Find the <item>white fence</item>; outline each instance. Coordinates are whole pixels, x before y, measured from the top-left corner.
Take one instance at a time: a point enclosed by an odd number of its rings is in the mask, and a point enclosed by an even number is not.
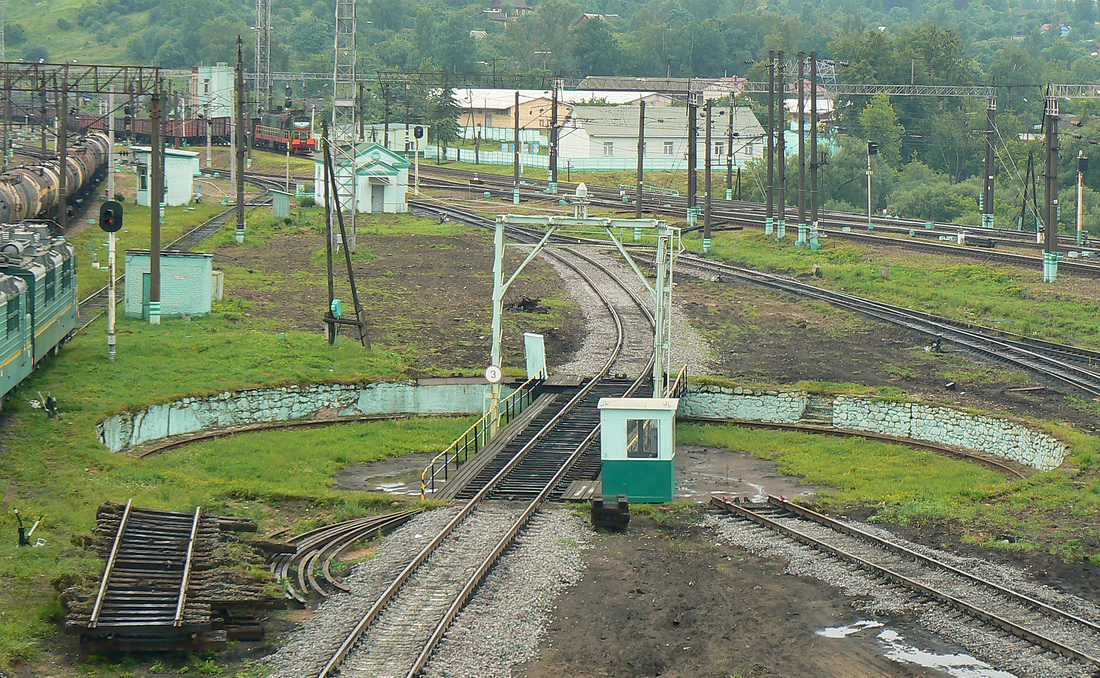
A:
[[[593,158],[559,158],[559,172],[580,171],[636,171],[638,159],[626,157],[595,157]],[[425,158],[444,157],[449,160],[459,160],[463,162],[493,165],[514,165],[514,155],[510,152],[481,150],[477,155],[473,149],[448,148],[445,156],[441,156],[439,149],[434,145],[426,146],[423,152]],[[687,159],[680,157],[656,157],[644,159],[644,171],[687,171],[688,166]],[[521,166],[528,167],[549,168],[549,155],[540,154],[520,153]],[[703,171],[705,159],[700,157],[697,162],[697,169]],[[724,172],[725,162],[718,166],[713,166],[716,172]],[[744,167],[740,159],[734,167]]]

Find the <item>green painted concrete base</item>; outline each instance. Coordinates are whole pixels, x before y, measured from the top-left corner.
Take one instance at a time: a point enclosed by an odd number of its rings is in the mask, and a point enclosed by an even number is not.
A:
[[[807,234],[807,226],[804,222],[797,225],[797,233],[796,246],[803,247],[808,245]]]
[[[630,502],[654,503],[671,501],[675,495],[676,473],[675,458],[668,460],[642,459],[612,460],[608,459],[602,460],[602,494],[609,496],[625,494]]]
[[[773,235],[774,226],[773,217],[767,217],[765,221],[765,235]]]

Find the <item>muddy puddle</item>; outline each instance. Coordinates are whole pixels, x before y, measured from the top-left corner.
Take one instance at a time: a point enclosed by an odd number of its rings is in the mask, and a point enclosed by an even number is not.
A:
[[[769,494],[790,497],[814,496],[818,488],[800,484],[797,478],[785,476],[778,472],[773,462],[755,457],[747,452],[704,446],[682,445],[677,447],[677,498],[707,501],[713,494],[745,498],[751,501],[764,501]]]
[[[932,675],[942,675],[957,678],[1016,678],[1015,674],[1000,670],[964,652],[951,650],[932,650],[927,640],[911,639],[877,620],[861,620],[845,626],[825,628],[817,631],[816,635],[841,642],[849,637],[862,638],[874,638],[880,647],[883,657],[899,664],[924,669]]]
[[[340,490],[382,492],[400,495],[420,495],[421,474],[426,464],[430,462],[437,453],[421,453],[398,456],[367,464],[351,466],[340,470],[335,479],[335,486]]]

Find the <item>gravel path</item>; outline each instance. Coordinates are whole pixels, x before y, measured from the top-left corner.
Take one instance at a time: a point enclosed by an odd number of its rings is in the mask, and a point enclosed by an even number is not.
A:
[[[277,652],[267,658],[272,678],[301,678],[314,669],[314,674],[324,665],[346,637],[348,632],[370,608],[389,584],[426,544],[458,511],[458,507],[448,507],[426,512],[416,517],[387,537],[374,557],[356,566],[344,582],[351,589],[351,593],[334,595],[319,606],[315,615],[296,628]]]
[[[425,669],[424,675],[429,678],[509,678],[512,667],[535,657],[540,643],[544,638],[554,602],[561,593],[580,579],[583,569],[582,551],[586,546],[591,533],[583,521],[567,509],[549,508],[537,513],[517,542],[490,573],[469,604],[459,615]]]
[[[555,367],[554,372],[562,374],[591,375],[596,373],[606,359],[615,339],[608,312],[599,297],[577,273],[552,257],[545,257],[564,280],[567,290],[579,303],[585,314],[586,336],[581,348],[569,363]],[[713,352],[707,340],[690,326],[686,316],[676,304],[674,295],[672,318],[672,372],[686,363],[691,374],[706,374],[710,369]],[[652,306],[651,295],[637,276],[622,260],[620,255],[607,255],[585,248],[584,253],[612,271],[617,278]],[[626,293],[616,287],[612,289],[603,288],[603,292],[621,300],[622,304],[633,304]],[[647,353],[652,348],[653,336],[652,329],[648,329],[638,340]],[[580,261],[586,271],[592,265]]]
[[[734,544],[759,555],[789,560],[786,573],[816,578],[839,588],[846,594],[861,599],[855,604],[858,608],[873,614],[916,615],[922,626],[999,668],[1012,672],[1021,678],[1087,678],[1089,672],[1080,665],[1046,653],[1041,653],[1033,646],[1017,638],[993,631],[960,613],[945,610],[938,605],[913,596],[908,590],[886,584],[856,567],[834,559],[764,528],[731,516],[708,515],[704,520],[705,525],[715,530],[721,542]],[[917,549],[922,548],[894,537],[895,542]]]

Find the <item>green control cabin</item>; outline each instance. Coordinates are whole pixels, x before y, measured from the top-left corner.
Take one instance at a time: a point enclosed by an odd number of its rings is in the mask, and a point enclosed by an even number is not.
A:
[[[604,496],[626,495],[630,502],[654,503],[671,501],[676,494],[675,421],[679,400],[675,398],[602,398],[599,403],[601,419],[601,470],[602,492]]]

